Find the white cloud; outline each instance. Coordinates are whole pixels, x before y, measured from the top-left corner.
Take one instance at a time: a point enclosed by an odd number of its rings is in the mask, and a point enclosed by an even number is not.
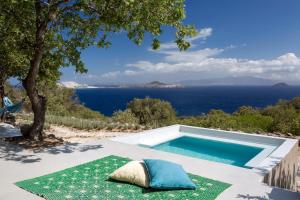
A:
[[[231,76],[247,76],[251,75],[265,78],[298,80],[300,75],[300,58],[293,53],[288,53],[271,60],[260,59],[258,60],[245,59],[229,58],[218,58],[212,57],[221,54],[222,49],[205,49],[192,52],[191,54],[187,53],[183,55],[167,55],[164,62],[159,62],[155,63],[148,61],[138,61],[134,63],[126,65],[131,68],[130,70],[110,72],[102,75],[102,78],[112,79],[121,76],[130,76],[150,74],[165,74],[167,75],[184,72],[194,73],[207,72]]]
[[[187,39],[191,42],[194,41],[198,39],[206,40],[208,37],[212,35],[213,29],[209,27],[210,28],[204,28],[199,31],[197,36]]]
[[[111,72],[105,73],[101,75],[101,78],[108,79],[116,79],[120,74],[121,76],[121,72],[119,71],[115,71]]]
[[[153,63],[149,61],[140,61],[127,65],[132,68],[132,73],[147,74],[145,73],[160,74],[165,73],[165,74],[185,72],[195,73],[200,72],[220,73],[226,76],[249,76],[249,75],[267,78],[282,79],[292,79],[296,80],[299,78],[300,70],[300,59],[293,53],[288,53],[271,60],[260,59],[256,60],[231,58],[215,58],[214,56],[218,55],[224,50],[220,49],[205,49],[203,50],[194,51],[189,53],[185,51],[182,55],[179,53],[177,54],[167,55],[164,62]]]
[[[121,71],[110,72],[102,75],[103,78],[110,78],[134,76],[139,77],[150,75],[154,77],[165,75],[165,77],[174,75],[187,74],[195,75],[196,74],[207,74],[223,76],[252,76],[282,80],[299,81],[300,73],[300,58],[293,53],[287,53],[273,59],[245,59],[225,57],[221,57],[221,55],[224,51],[228,51],[240,47],[245,47],[247,44],[237,45],[233,45],[223,48],[215,48],[193,49],[183,52],[179,52],[175,43],[166,43],[161,45],[161,49],[155,52],[163,55],[161,62],[153,62],[145,60],[142,60],[126,65],[129,69]],[[204,40],[212,34],[212,28],[205,28],[200,30],[198,36],[187,39],[192,43],[199,39]]]
[[[214,49],[206,48],[204,49],[194,51],[180,52],[177,51],[173,52],[168,52],[164,53],[167,54],[164,59],[165,61],[172,62],[198,62],[202,61],[207,58],[215,56],[219,54],[224,51],[223,49],[219,49],[215,48]]]
[[[167,50],[174,49],[178,48],[176,43],[174,42],[170,42],[168,43],[162,43],[160,46],[159,50],[154,50],[151,48],[149,48],[149,51],[158,51],[156,52]]]
[[[132,70],[125,70],[124,73],[126,75],[131,76],[139,74],[139,72]]]

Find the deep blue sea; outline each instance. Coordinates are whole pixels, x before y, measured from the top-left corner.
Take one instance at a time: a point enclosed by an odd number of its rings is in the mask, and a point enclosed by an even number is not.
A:
[[[239,107],[243,105],[249,105],[255,107],[263,107],[274,104],[280,99],[291,99],[296,96],[300,96],[300,86],[288,87],[254,86],[207,86],[205,87],[170,88],[169,89],[159,88],[107,88],[85,89],[77,89],[76,92],[81,102],[88,107],[109,116],[116,110],[122,110],[126,108],[127,103],[136,98],[143,98],[147,97],[156,98],[169,101],[176,110],[178,115],[182,116],[195,115],[199,115],[207,112],[212,109],[221,109],[227,112],[234,112]]]

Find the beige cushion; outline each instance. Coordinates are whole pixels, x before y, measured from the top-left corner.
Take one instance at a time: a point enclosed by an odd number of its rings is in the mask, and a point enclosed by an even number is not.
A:
[[[149,187],[149,181],[148,176],[144,163],[140,161],[130,161],[130,162],[114,171],[111,175],[110,173],[110,178],[116,180],[138,185],[146,188]]]

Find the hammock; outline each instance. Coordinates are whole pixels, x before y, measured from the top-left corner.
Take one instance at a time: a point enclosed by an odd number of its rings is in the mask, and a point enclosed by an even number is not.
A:
[[[24,100],[21,101],[15,104],[14,104],[6,97],[5,101],[4,102],[4,108],[0,108],[0,115],[2,115],[6,112],[12,113],[16,113],[21,111],[24,103]]]
[[[6,110],[11,113],[16,113],[21,111],[23,106],[24,101],[22,99],[22,101],[12,105],[6,107]]]

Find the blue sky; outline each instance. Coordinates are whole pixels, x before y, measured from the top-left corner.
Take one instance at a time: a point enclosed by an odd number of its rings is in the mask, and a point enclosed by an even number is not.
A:
[[[186,52],[180,52],[173,47],[174,31],[167,28],[160,38],[163,42],[161,50],[153,52],[149,49],[151,42],[150,37],[147,37],[141,46],[137,46],[126,38],[126,34],[122,33],[110,36],[112,46],[108,49],[100,49],[92,47],[82,52],[82,58],[89,71],[86,75],[75,74],[73,68],[62,69],[63,75],[61,81],[73,81],[90,84],[105,83],[123,83],[146,82],[156,80],[168,82],[174,82],[182,80],[201,79],[230,76],[252,76],[290,82],[300,83],[300,0],[195,0],[186,0],[186,16],[185,23],[194,25],[200,33],[196,38],[191,38],[192,47]]]

